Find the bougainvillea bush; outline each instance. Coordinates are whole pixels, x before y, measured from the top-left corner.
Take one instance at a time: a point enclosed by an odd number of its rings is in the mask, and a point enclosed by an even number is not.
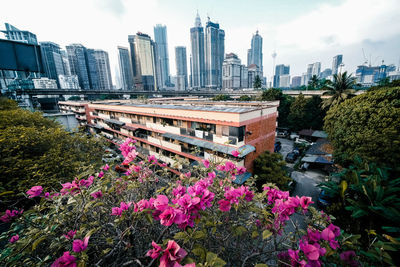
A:
[[[164,164],[160,164],[153,155],[141,161],[137,155],[133,140],[128,139],[119,147],[125,159],[121,166],[105,166],[96,173],[84,173],[69,183],[62,184],[61,192],[44,192],[40,184],[26,191],[27,197],[37,200],[37,205],[28,211],[16,210],[7,210],[0,220],[10,225],[9,231],[1,235],[5,245],[0,255],[1,265],[12,266],[152,266],[284,266],[320,266],[326,264],[333,266],[359,266],[358,257],[350,237],[345,237],[326,214],[318,212],[309,205],[313,203],[310,197],[289,196],[288,192],[281,191],[272,185],[266,185],[261,193],[253,190],[252,184],[238,186],[231,181],[246,170],[230,162],[216,163],[204,161],[198,166],[194,166],[191,172],[173,176]]]

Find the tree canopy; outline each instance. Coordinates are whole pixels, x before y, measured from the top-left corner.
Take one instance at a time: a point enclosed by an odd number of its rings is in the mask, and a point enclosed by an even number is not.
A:
[[[262,85],[262,83],[261,79],[259,75],[256,75],[254,80],[253,85],[254,89],[261,89]]]
[[[322,106],[324,109],[340,103],[349,98],[354,97],[354,92],[353,88],[355,87],[356,82],[356,78],[350,74],[350,76],[347,72],[335,74],[333,76],[333,82],[324,89],[328,90],[322,95],[326,95],[331,96],[324,100]]]
[[[381,165],[396,167],[400,161],[400,87],[396,87],[369,91],[346,101],[339,105],[332,106],[326,115],[324,127],[334,147],[335,158],[340,162],[344,163],[347,159],[351,159],[357,155],[371,162],[375,162]]]
[[[100,164],[103,153],[102,142],[89,137],[82,133],[76,133],[72,134],[66,131],[56,122],[46,118],[39,112],[32,112],[20,109],[15,104],[13,109],[7,108],[11,102],[2,99],[0,103],[3,104],[0,108],[0,190],[5,191],[12,191],[15,193],[23,192],[37,183],[41,183],[46,188],[59,188],[61,183],[69,180],[80,171],[82,167],[88,164]]]

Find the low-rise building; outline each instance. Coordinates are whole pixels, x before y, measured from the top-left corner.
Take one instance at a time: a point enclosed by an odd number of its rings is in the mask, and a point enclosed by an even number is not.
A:
[[[150,104],[127,101],[93,102],[83,105],[86,109],[87,122],[94,132],[100,134],[113,141],[129,137],[137,141],[138,151],[142,156],[154,155],[160,160],[172,166],[175,164],[175,159],[183,159],[187,161],[187,166],[178,165],[178,168],[186,168],[190,169],[190,165],[205,159],[217,161],[231,161],[240,166],[246,167],[249,172],[253,171],[253,161],[258,155],[267,150],[272,152],[274,147],[278,102],[231,102],[223,103],[211,101],[186,101],[154,101]],[[66,107],[72,105],[70,101],[59,103],[60,107],[70,112]],[[232,156],[232,152],[236,150],[240,153],[239,157]],[[251,174],[247,173],[239,179],[247,179]]]
[[[35,89],[56,89],[58,88],[57,83],[57,81],[53,79],[43,78],[39,78],[41,79],[32,79],[33,83]]]

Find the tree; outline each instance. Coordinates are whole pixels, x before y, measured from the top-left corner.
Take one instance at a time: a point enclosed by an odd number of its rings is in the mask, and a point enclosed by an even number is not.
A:
[[[103,147],[102,143],[92,138],[87,137],[85,133],[76,133],[72,134],[64,130],[57,122],[44,118],[40,112],[32,112],[18,108],[14,109],[5,110],[4,106],[0,106],[0,113],[0,187],[2,191],[11,191],[15,193],[13,197],[31,187],[39,182],[47,189],[56,188],[60,188],[60,182],[64,182],[69,180],[81,171],[83,167],[93,163],[95,166],[101,163]]]
[[[357,155],[368,161],[382,165],[397,168],[400,161],[400,106],[399,102],[400,96],[400,88],[396,87],[369,91],[357,96],[331,108],[326,114],[324,127],[334,148],[334,155],[337,161],[345,165]]]
[[[308,125],[306,124],[307,106],[308,100],[305,98],[303,94],[299,94],[295,99],[291,105],[290,108],[290,112],[288,115],[288,121],[291,127],[290,128],[295,131],[298,131],[302,129],[307,128]]]
[[[307,99],[306,107],[305,108],[306,110],[304,116],[304,129],[308,129],[321,130],[323,129],[324,122],[324,118],[326,114],[326,111],[321,108],[321,106],[322,100],[320,96],[314,96],[311,98]]]
[[[264,101],[272,101],[281,100],[283,95],[282,90],[277,88],[270,88],[268,89],[263,91],[261,95],[261,100]]]
[[[354,97],[354,91],[353,89],[356,83],[356,78],[351,75],[352,74],[348,75],[347,71],[343,73],[333,74],[333,83],[327,87],[327,91],[322,95],[327,96],[332,96],[324,100],[322,104],[322,108],[325,109],[338,104],[349,98]]]
[[[232,100],[232,99],[229,95],[223,94],[218,95],[214,96],[212,100],[215,101],[225,101]]]
[[[308,83],[308,85],[309,89],[313,90],[317,90],[320,84],[320,80],[321,81],[316,75],[313,75]]]
[[[251,101],[252,99],[250,96],[246,95],[242,95],[241,97],[240,95],[239,101]]]
[[[287,176],[285,168],[286,164],[283,160],[281,154],[277,153],[270,153],[269,151],[265,151],[257,157],[254,161],[254,175],[257,175],[256,184],[258,188],[262,188],[263,184],[269,183],[273,183],[284,190],[288,189],[288,184],[291,180],[291,178]]]
[[[67,99],[70,101],[74,101],[78,100],[78,101],[82,99],[78,96],[72,96]]]
[[[261,89],[262,85],[262,83],[261,79],[259,75],[256,75],[253,83],[253,88],[256,89]]]

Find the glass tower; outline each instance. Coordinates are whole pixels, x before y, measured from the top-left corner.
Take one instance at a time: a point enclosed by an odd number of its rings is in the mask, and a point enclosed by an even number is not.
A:
[[[156,57],[155,62],[156,60],[157,76],[157,82],[160,88],[166,88],[170,83],[169,60],[168,52],[167,37],[167,30],[165,25],[157,24],[154,28],[154,35],[156,46],[157,54],[156,52]]]

